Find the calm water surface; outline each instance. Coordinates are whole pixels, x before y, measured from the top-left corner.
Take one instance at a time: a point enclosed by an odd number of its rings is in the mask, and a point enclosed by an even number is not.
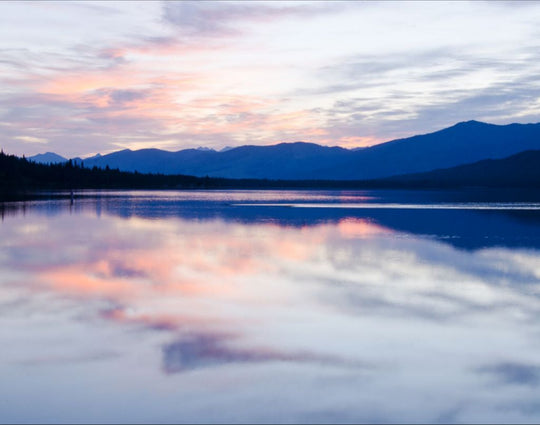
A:
[[[374,192],[212,191],[204,192],[84,192],[77,195],[72,205],[68,199],[2,204],[0,208],[0,422],[494,422],[540,422],[540,203],[526,199],[499,201],[436,193]]]

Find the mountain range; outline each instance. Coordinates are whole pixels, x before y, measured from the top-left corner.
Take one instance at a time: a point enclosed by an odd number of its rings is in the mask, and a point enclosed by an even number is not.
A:
[[[467,121],[432,133],[400,139],[361,149],[347,149],[339,147],[328,147],[306,142],[282,143],[270,146],[244,146],[218,151],[207,149],[188,149],[172,152],[157,149],[125,150],[84,159],[76,158],[75,162],[84,161],[84,167],[98,167],[140,172],[233,178],[255,178],[292,180],[307,179],[330,180],[362,180],[384,178],[399,175],[425,172],[468,164],[488,159],[500,159],[529,150],[540,150],[540,124],[519,124],[497,125],[474,121]],[[28,158],[36,162],[57,162],[65,159],[53,153],[48,153]]]
[[[515,187],[528,188],[540,188],[540,150],[529,150],[501,159],[492,159],[482,160],[474,163],[420,173],[415,173],[389,177],[373,181],[380,185],[395,188],[403,187],[410,188],[420,188],[469,187],[473,186],[480,187],[509,188]]]

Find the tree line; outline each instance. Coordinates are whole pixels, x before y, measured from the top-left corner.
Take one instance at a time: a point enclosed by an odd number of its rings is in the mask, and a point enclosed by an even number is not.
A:
[[[0,155],[0,196],[16,195],[37,190],[109,189],[260,189],[299,188],[358,188],[361,182],[355,181],[295,180],[243,179],[234,179],[210,177],[198,177],[186,175],[168,175],[156,173],[145,174],[137,172],[121,171],[117,169],[92,167],[87,169],[84,164],[70,160],[60,163],[43,164],[34,162],[25,158],[6,154],[2,151]]]
[[[370,180],[282,180],[260,179],[236,179],[182,175],[168,175],[156,173],[145,174],[98,167],[87,168],[82,164],[71,160],[62,163],[50,164],[36,163],[25,158],[6,154],[2,151],[0,155],[0,200],[11,198],[19,198],[25,194],[43,190],[108,189],[385,189],[443,189],[477,187],[502,188],[506,187],[540,189],[540,151],[527,151],[499,160],[486,160],[442,170]]]

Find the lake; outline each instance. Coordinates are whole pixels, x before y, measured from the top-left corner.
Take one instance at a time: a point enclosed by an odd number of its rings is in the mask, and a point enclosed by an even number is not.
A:
[[[540,423],[540,202],[536,195],[491,192],[303,191],[83,191],[71,199],[48,199],[0,204],[0,422],[158,422],[311,423],[452,422]]]

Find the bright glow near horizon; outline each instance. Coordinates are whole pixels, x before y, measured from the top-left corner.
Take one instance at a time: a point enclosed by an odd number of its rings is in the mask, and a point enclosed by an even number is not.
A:
[[[301,141],[348,147],[367,146],[395,138],[433,131],[469,119],[500,123],[540,121],[540,56],[539,41],[540,2],[187,2],[4,2],[0,3],[0,145],[8,153],[31,155],[49,150],[71,157],[130,148],[156,147],[171,150],[200,146],[217,147]]]

